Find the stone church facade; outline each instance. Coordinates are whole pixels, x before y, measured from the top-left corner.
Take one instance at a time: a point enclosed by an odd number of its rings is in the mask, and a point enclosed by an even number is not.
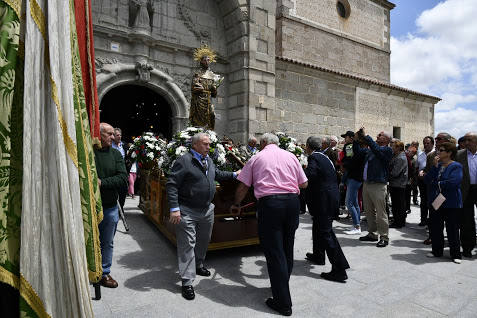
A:
[[[217,112],[216,129],[219,135],[226,134],[234,140],[242,142],[250,136],[272,131],[284,131],[304,142],[309,135],[329,136],[336,135],[365,126],[372,136],[384,129],[406,142],[434,134],[434,106],[440,99],[390,84],[390,12],[395,5],[385,0],[120,0],[92,0],[92,6],[99,101],[112,89],[124,85],[139,85],[151,89],[166,100],[171,111],[172,130],[176,131],[187,127],[191,78],[198,65],[193,59],[193,49],[206,43],[218,52],[217,63],[212,65],[213,71],[224,76],[225,80],[214,103]]]

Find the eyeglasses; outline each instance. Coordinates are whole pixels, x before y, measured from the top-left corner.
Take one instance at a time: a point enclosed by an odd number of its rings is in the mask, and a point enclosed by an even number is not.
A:
[[[447,152],[447,150],[443,148],[441,148],[440,147],[439,152]]]

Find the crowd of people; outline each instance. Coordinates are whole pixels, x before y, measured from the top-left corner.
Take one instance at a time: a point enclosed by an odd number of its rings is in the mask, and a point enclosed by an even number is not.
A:
[[[352,227],[343,233],[350,235],[362,235],[362,223],[367,222],[367,233],[358,239],[363,242],[375,242],[378,248],[386,247],[390,241],[389,228],[405,228],[411,202],[417,204],[418,192],[420,197],[420,227],[428,226],[429,236],[423,243],[433,245],[428,257],[443,257],[445,225],[451,258],[454,263],[460,263],[462,256],[471,258],[476,242],[476,228],[473,209],[477,204],[477,133],[469,132],[458,143],[449,133],[441,132],[434,138],[430,136],[423,137],[423,150],[419,149],[419,142],[415,141],[407,145],[382,130],[375,139],[366,134],[364,127],[356,132],[348,131],[341,136],[344,140],[341,150],[336,137],[309,137],[304,146],[308,159],[307,166],[302,166],[294,154],[279,148],[279,138],[270,132],[262,135],[259,142],[252,136],[245,147],[253,155],[240,171],[230,172],[220,171],[209,156],[210,138],[206,133],[199,133],[191,138],[191,150],[174,163],[166,185],[167,196],[170,210],[170,221],[176,227],[178,265],[182,284],[182,296],[189,301],[195,298],[193,283],[196,275],[211,276],[204,263],[214,220],[214,208],[215,182],[230,179],[237,179],[239,184],[230,210],[232,214],[240,213],[242,200],[252,186],[256,200],[258,234],[266,259],[273,297],[266,300],[267,306],[285,316],[292,315],[292,304],[288,282],[293,268],[295,232],[298,228],[300,212],[307,208],[312,218],[312,250],[304,256],[313,264],[324,265],[326,255],[332,266],[331,271],[320,274],[325,279],[343,283],[348,279],[346,271],[350,267],[332,227],[332,222],[339,217],[340,211],[347,210],[352,221]],[[118,202],[121,206],[128,191],[121,131],[103,122],[100,127],[102,147],[95,152],[104,213],[104,218],[100,225],[100,236],[103,259],[103,278],[100,284],[113,289],[119,285],[110,275],[114,235],[118,219]],[[136,169],[129,167],[129,194],[133,191]]]

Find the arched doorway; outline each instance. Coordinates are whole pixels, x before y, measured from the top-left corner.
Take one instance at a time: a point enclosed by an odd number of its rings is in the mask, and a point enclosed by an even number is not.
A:
[[[153,132],[157,135],[162,135],[169,140],[172,138],[172,115],[171,108],[166,99],[149,88],[144,86],[134,85],[120,85],[109,90],[104,96],[101,101],[100,108],[100,113],[101,121],[109,123],[114,127],[119,127],[122,131],[122,138],[125,143],[132,142],[133,138],[138,136],[147,131]]]

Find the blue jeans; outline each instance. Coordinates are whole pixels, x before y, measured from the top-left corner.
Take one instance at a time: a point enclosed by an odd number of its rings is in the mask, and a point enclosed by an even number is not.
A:
[[[355,226],[359,226],[360,224],[360,209],[358,201],[358,195],[359,187],[360,189],[362,183],[351,178],[348,178],[346,183],[347,187],[346,196],[346,203],[348,210],[351,214],[354,227]]]
[[[111,208],[103,208],[103,221],[99,224],[100,240],[102,259],[103,276],[110,274],[110,270],[112,262],[113,250],[113,242],[117,226],[119,219],[118,207],[117,205]]]

